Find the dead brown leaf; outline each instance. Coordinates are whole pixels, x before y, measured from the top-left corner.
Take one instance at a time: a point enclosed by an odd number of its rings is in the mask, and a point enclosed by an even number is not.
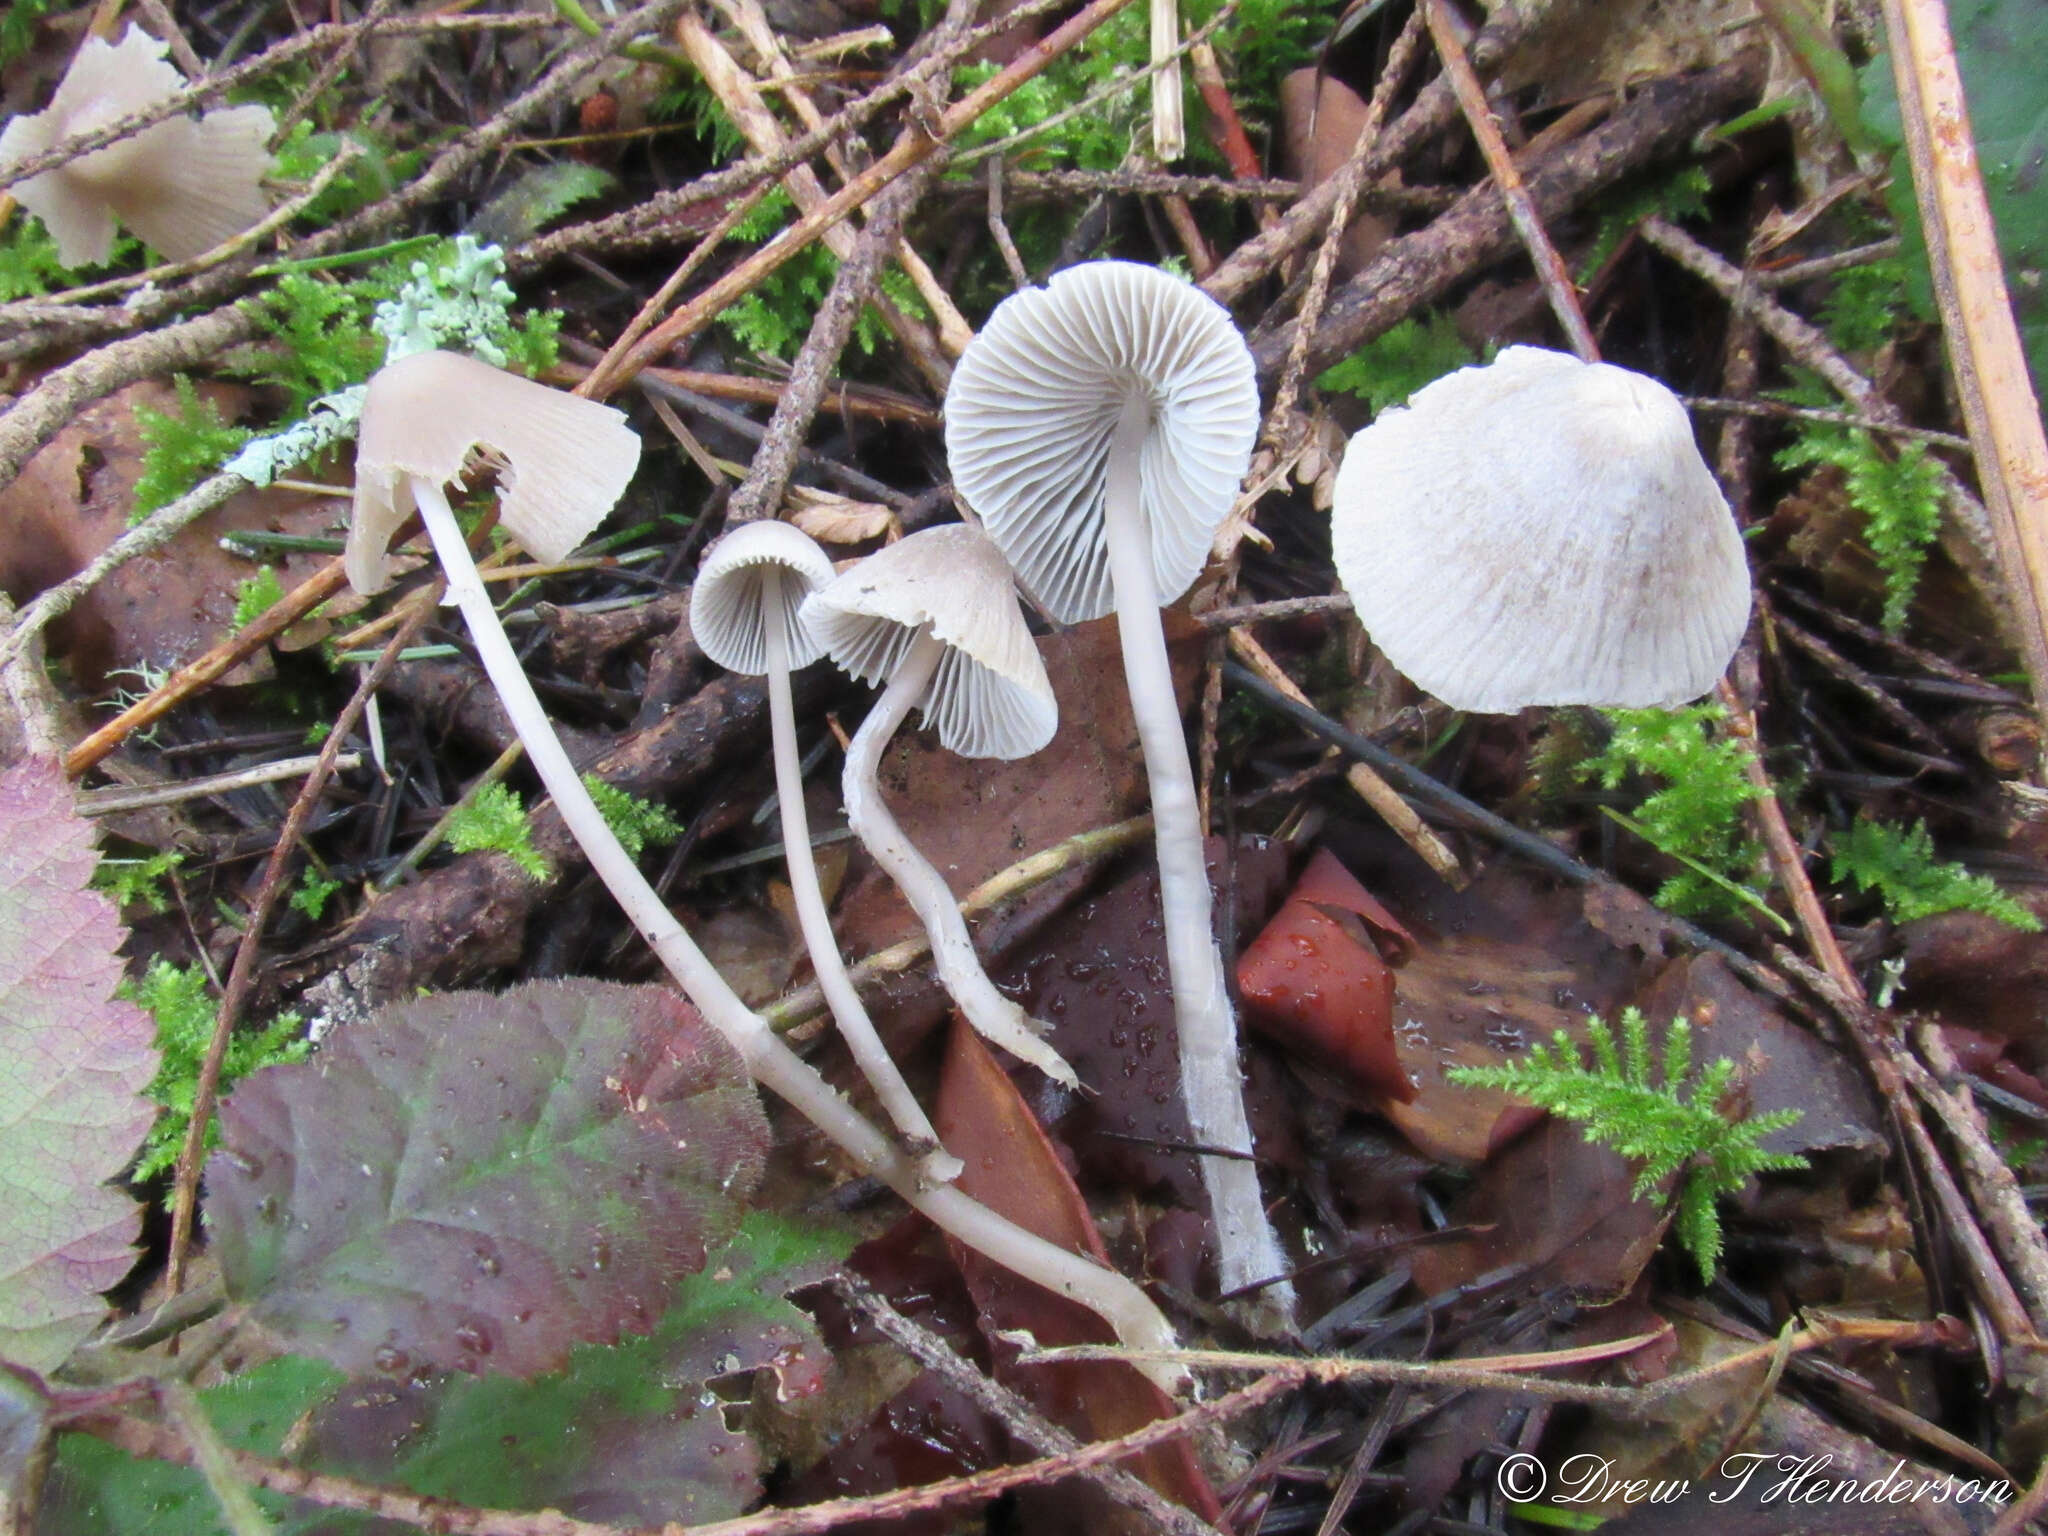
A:
[[[966,1163],[958,1187],[1000,1214],[1057,1245],[1110,1262],[1092,1218],[1058,1151],[997,1061],[974,1033],[955,1019],[933,1120],[943,1143]],[[1045,1346],[1113,1342],[1113,1334],[1096,1315],[957,1244],[949,1244],[980,1310],[998,1378],[1018,1389],[1043,1412],[1085,1441],[1115,1438],[1176,1411],[1159,1388],[1134,1368],[1109,1360],[1018,1366],[1017,1347],[1002,1335],[1022,1329]],[[1212,1522],[1221,1519],[1221,1506],[1183,1440],[1135,1455],[1127,1465],[1160,1492]],[[1126,1514],[1089,1485],[1032,1490],[1037,1502],[1055,1500],[1064,1525],[1105,1532],[1121,1526]],[[1052,1528],[1049,1509],[1030,1528]]]
[[[1366,102],[1345,83],[1311,66],[1291,72],[1281,80],[1278,93],[1286,157],[1305,193],[1336,175],[1356,150],[1366,118]],[[1352,273],[1370,263],[1395,232],[1395,221],[1384,215],[1361,209],[1347,228],[1339,253],[1339,271]]]
[[[219,540],[230,531],[255,529],[309,535],[328,533],[345,517],[346,502],[277,490],[247,491],[187,528],[160,551],[129,561],[100,582],[52,632],[54,653],[67,658],[80,685],[97,691],[111,672],[127,669],[169,670],[221,639],[231,624],[238,586],[257,572],[257,563],[222,550]],[[15,482],[0,492],[0,587],[18,602],[67,578],[127,532],[144,445],[135,414],[138,407],[175,415],[178,401],[170,386],[151,380],[132,385],[85,408],[31,460]],[[248,392],[226,386],[201,385],[200,393],[231,420],[246,407]],[[310,573],[321,557],[298,555],[271,560],[287,589]]]

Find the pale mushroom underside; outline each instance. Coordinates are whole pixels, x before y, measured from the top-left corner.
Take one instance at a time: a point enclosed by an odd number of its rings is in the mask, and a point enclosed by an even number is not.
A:
[[[1455,707],[1484,713],[1566,703],[1638,707],[1678,703],[1709,691],[1725,669],[1748,621],[1750,580],[1741,540],[1676,396],[1645,376],[1532,348],[1511,348],[1488,367],[1465,369],[1436,382],[1353,438],[1338,477],[1332,544],[1339,576],[1371,638],[1406,676]]]
[[[838,666],[863,682],[879,686],[893,677],[926,625],[947,648],[920,706],[924,724],[935,729],[944,748],[964,756],[1010,760],[1042,750],[1057,729],[1057,705],[1039,653],[1019,612],[1008,566],[983,534],[960,524],[920,532],[867,558],[806,602],[801,617]]]
[[[1156,588],[1161,602],[1172,602],[1194,582],[1236,494],[1258,426],[1257,386],[1251,357],[1227,312],[1188,283],[1147,266],[1099,261],[1056,274],[1047,288],[1021,291],[1000,305],[957,367],[946,402],[946,445],[955,485],[1038,600],[1061,622],[1083,622],[1113,610],[1103,509],[1109,446],[1125,402],[1135,394],[1145,399],[1154,418],[1140,457],[1141,506],[1150,532]]]
[[[825,651],[798,613],[805,599],[834,580],[830,559],[807,534],[783,522],[759,521],[743,524],[724,535],[705,554],[690,596],[691,637],[711,662],[739,675],[759,676],[768,672],[768,631],[771,623],[782,630],[786,664],[792,671],[810,665]],[[780,573],[778,600],[772,607],[765,602],[764,577],[771,569]]]
[[[270,210],[260,182],[273,163],[266,147],[275,127],[268,107],[246,106],[212,111],[197,119],[178,115],[49,172],[22,181],[11,189],[23,206],[44,221],[66,266],[93,266],[108,261],[119,220],[156,252],[174,261],[194,258],[260,222]],[[165,45],[132,26],[118,45],[91,38],[82,46],[44,113],[14,117],[0,135],[0,166],[38,155],[73,135],[94,131],[173,96],[187,85],[182,74],[162,57]]]
[[[564,559],[595,529],[623,493],[637,466],[641,443],[618,410],[576,397],[458,354],[425,351],[392,362],[371,379],[358,440],[354,504],[345,559],[351,584],[364,594],[383,590],[390,580],[389,541],[414,510],[413,478],[444,485],[459,479],[472,453],[481,448],[500,460],[499,525],[537,561],[553,564]]]

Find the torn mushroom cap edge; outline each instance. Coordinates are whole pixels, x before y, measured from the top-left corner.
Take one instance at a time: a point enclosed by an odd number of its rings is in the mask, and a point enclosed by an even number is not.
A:
[[[1141,391],[1153,416],[1140,459],[1140,497],[1151,540],[1155,585],[1162,604],[1178,598],[1198,576],[1246,471],[1260,421],[1254,360],[1228,312],[1193,285],[1155,268],[1106,260],[1072,267],[1002,302],[960,360],[948,390],[945,411],[946,448],[956,487],[1033,594],[1062,622],[1083,622],[1114,610],[1103,512],[1109,445],[1126,400]]]
[[[691,637],[711,662],[739,675],[760,676],[768,671],[767,630],[772,623],[783,630],[786,665],[792,671],[811,665],[825,650],[798,615],[804,600],[835,578],[831,560],[817,543],[799,529],[778,521],[760,520],[740,524],[722,536],[704,553],[690,597]],[[764,575],[770,568],[781,572],[778,599],[772,609],[766,602]]]
[[[1679,703],[1712,690],[1742,638],[1750,607],[1750,577],[1740,534],[1696,443],[1685,407],[1665,386],[1641,374],[1538,348],[1513,347],[1488,364],[1448,374],[1353,437],[1337,478],[1331,530],[1337,572],[1369,636],[1405,676],[1458,709],[1502,713],[1538,705],[1655,706]]]
[[[601,522],[621,496],[636,470],[642,445],[620,412],[458,354],[429,350],[388,363],[369,383],[358,437],[354,501],[345,559],[350,582],[360,593],[380,592],[390,581],[389,541],[415,509],[410,481],[415,477],[444,485],[459,479],[472,452],[481,448],[504,462],[499,479],[499,525],[537,561],[548,565],[565,559]]]
[[[805,602],[801,618],[839,667],[872,686],[887,683],[907,656],[920,630],[927,626],[948,647],[920,708],[945,748],[962,756],[1010,760],[1035,754],[1050,741],[1059,724],[1057,704],[1041,658],[1017,603],[1010,566],[987,536],[963,524],[921,530],[865,558]]]
[[[273,165],[267,148],[275,123],[268,107],[245,106],[210,111],[197,119],[178,114],[102,149],[19,183],[11,189],[23,206],[42,219],[58,246],[59,258],[67,267],[102,265],[111,255],[117,219],[159,254],[172,261],[190,260],[262,221],[271,206],[260,182]],[[166,45],[131,24],[118,45],[90,37],[80,47],[44,113],[16,115],[0,133],[0,166],[32,157],[79,133],[94,131],[171,97],[186,88],[186,79],[163,57]]]

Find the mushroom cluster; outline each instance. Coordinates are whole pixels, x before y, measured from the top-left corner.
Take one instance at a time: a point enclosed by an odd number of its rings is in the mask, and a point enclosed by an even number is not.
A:
[[[597,872],[706,1019],[738,1047],[756,1075],[944,1230],[1022,1275],[1092,1307],[1132,1346],[1170,1345],[1171,1329],[1143,1292],[1120,1275],[1012,1225],[947,1183],[959,1172],[883,1045],[840,959],[810,855],[789,674],[823,656],[880,691],[845,753],[847,819],[926,924],[939,975],[974,1029],[1060,1082],[1073,1070],[983,971],[953,891],[901,831],[878,789],[878,761],[914,709],[949,751],[1005,759],[1029,756],[1052,739],[1058,708],[1014,591],[1019,582],[1061,622],[1117,613],[1127,681],[1151,784],[1164,915],[1187,1109],[1215,1222],[1221,1289],[1250,1295],[1244,1321],[1274,1331],[1291,1322],[1289,1267],[1264,1210],[1241,1093],[1235,1025],[1216,938],[1191,771],[1158,612],[1197,577],[1246,470],[1260,409],[1250,353],[1226,312],[1186,283],[1149,268],[1107,261],[1071,269],[1003,303],[961,359],[947,397],[946,442],[956,489],[977,522],[917,532],[838,573],[805,534],[775,521],[738,525],[705,553],[691,599],[691,629],[707,655],[734,671],[767,677],[784,845],[800,922],[826,1001],[897,1133],[893,1140],[861,1116],[739,1000],[605,826],[503,635],[444,492],[479,451],[498,463],[500,526],[541,560],[560,560],[603,517],[633,475],[640,444],[618,413],[448,353],[421,353],[390,364],[368,386],[347,569],[365,592],[388,581],[386,545],[410,513],[419,514],[490,677],[539,775]],[[1705,692],[1724,668],[1747,620],[1748,576],[1740,541],[1675,396],[1639,374],[1516,347],[1492,363],[1439,381],[1353,439],[1337,483],[1334,544],[1340,575],[1373,637],[1414,680],[1464,709],[1497,710],[1554,702],[1663,703]]]
[[[618,412],[451,354],[424,353],[391,363],[370,380],[362,412],[348,570],[369,591],[386,582],[386,546],[406,508],[417,508],[484,667],[542,783],[594,870],[703,1017],[736,1048],[756,1080],[789,1102],[847,1154],[857,1167],[881,1180],[948,1234],[1015,1272],[1096,1311],[1126,1344],[1151,1351],[1172,1347],[1173,1330],[1145,1293],[1123,1275],[1010,1222],[939,1178],[952,1169],[900,1146],[860,1114],[742,1001],[685,930],[611,830],[556,735],[499,622],[450,507],[444,487],[461,474],[473,450],[500,463],[500,526],[538,558],[555,559],[586,537],[622,492],[638,461],[639,442]],[[788,622],[786,605],[760,615],[763,658],[770,650],[769,627]],[[1169,1389],[1179,1384],[1178,1372],[1161,1364],[1146,1367]]]

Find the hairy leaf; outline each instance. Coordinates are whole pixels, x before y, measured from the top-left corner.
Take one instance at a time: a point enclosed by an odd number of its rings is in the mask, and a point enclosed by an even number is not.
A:
[[[316,1061],[270,1068],[251,1076],[222,1107],[222,1148],[208,1165],[208,1216],[229,1293],[299,1347],[353,1371],[405,1375],[432,1369],[530,1375],[561,1367],[573,1345],[647,1330],[676,1280],[731,1234],[763,1168],[767,1123],[735,1051],[668,991],[575,981],[529,984],[501,995],[452,993],[396,1004],[332,1041]]]
[[[101,1536],[113,1532],[169,1536],[226,1536],[218,1503],[197,1471],[163,1462],[135,1458],[105,1442],[84,1434],[62,1436],[35,1528],[38,1536]],[[285,1356],[269,1360],[199,1394],[200,1406],[223,1445],[275,1457],[300,1417],[331,1397],[344,1383],[330,1364],[301,1357]],[[331,1512],[261,1493],[258,1502],[292,1533],[331,1518]]]
[[[0,774],[0,1010],[0,1240],[0,1357],[41,1371],[53,1368],[105,1312],[98,1293],[119,1281],[131,1265],[140,1214],[134,1201],[105,1183],[121,1171],[153,1119],[154,1107],[140,1095],[157,1067],[150,1019],[133,1004],[114,998],[123,930],[111,901],[87,887],[95,864],[91,825],[72,811],[70,785],[55,764],[29,763]]]
[[[408,1382],[346,1381],[327,1363],[290,1355],[266,1362],[200,1394],[201,1404],[224,1444],[275,1457],[290,1431],[297,1465],[476,1506],[518,1509],[552,1508],[582,1519],[651,1526],[666,1520],[708,1521],[739,1514],[759,1498],[762,1459],[749,1436],[731,1428],[706,1395],[708,1379],[771,1368],[783,1399],[817,1390],[827,1361],[810,1319],[783,1296],[830,1274],[845,1247],[838,1234],[756,1212],[702,1273],[681,1280],[649,1337],[574,1349],[567,1370],[528,1382],[436,1376]],[[86,1435],[64,1437],[37,1525],[38,1536],[98,1536],[110,1532],[174,1536],[227,1536],[216,1500],[192,1469],[138,1459]],[[359,1529],[354,1516],[259,1493],[281,1536],[324,1536]]]
[[[828,1275],[845,1247],[839,1236],[756,1212],[702,1273],[682,1280],[650,1334],[609,1347],[578,1347],[564,1371],[529,1381],[437,1377],[419,1384],[354,1384],[311,1420],[304,1454],[323,1469],[480,1507],[552,1508],[582,1519],[632,1526],[712,1521],[740,1514],[759,1498],[762,1458],[750,1436],[726,1422],[725,1392],[710,1392],[706,1382],[769,1368],[776,1373],[775,1395],[787,1400],[819,1389],[827,1356],[808,1317],[783,1296]]]

